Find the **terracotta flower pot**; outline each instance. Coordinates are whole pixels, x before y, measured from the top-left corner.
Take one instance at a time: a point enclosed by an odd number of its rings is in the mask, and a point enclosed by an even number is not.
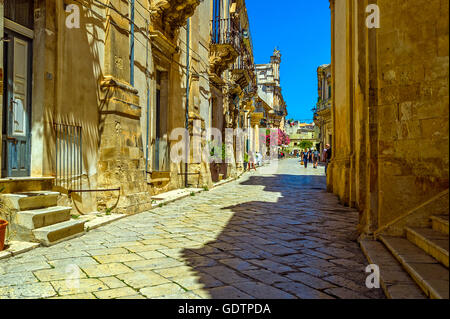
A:
[[[8,222],[6,220],[0,219],[0,250],[1,252],[4,248],[5,238],[6,231],[6,228],[8,224]]]

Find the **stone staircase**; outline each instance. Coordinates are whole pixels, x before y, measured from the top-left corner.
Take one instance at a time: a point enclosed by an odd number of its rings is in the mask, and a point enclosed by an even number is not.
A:
[[[57,243],[84,234],[84,221],[79,221],[71,219],[70,211],[72,207],[58,206],[57,204],[59,193],[50,191],[30,191],[25,192],[1,195],[2,199],[11,210],[10,226],[10,230],[14,235],[15,240],[34,242],[38,242],[46,246],[49,246]]]
[[[449,215],[440,215],[430,217],[428,227],[405,227],[405,237],[400,237],[385,235],[378,235],[379,242],[366,240],[360,242],[363,251],[371,262],[380,266],[380,270],[383,289],[390,298],[414,298],[449,299]],[[406,271],[409,276],[402,276],[399,271]],[[413,285],[421,289],[414,289]]]

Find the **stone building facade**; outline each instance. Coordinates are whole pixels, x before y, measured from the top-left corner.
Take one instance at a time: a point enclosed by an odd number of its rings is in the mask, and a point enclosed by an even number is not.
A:
[[[256,71],[258,90],[258,95],[263,102],[270,107],[268,115],[265,119],[267,127],[284,129],[285,125],[285,118],[287,115],[287,106],[282,94],[280,72],[281,58],[281,54],[279,50],[275,49],[268,64],[256,64]]]
[[[332,143],[333,156],[329,169],[328,188],[340,197],[341,202],[360,209],[360,232],[369,235],[385,233],[404,236],[406,225],[427,225],[431,214],[448,214],[449,151],[448,146],[449,85],[448,1],[440,0],[395,1],[383,0],[374,1],[330,0],[332,27],[332,104],[331,113],[333,130]],[[366,11],[368,4],[375,4],[379,7],[380,28],[368,28],[366,21],[369,15]]]
[[[318,88],[318,101],[316,106],[314,109],[314,122],[320,130],[319,138],[320,142],[318,149],[321,153],[327,144],[331,145],[332,141],[333,129],[333,125],[331,116],[332,94],[331,69],[331,64],[324,64],[326,65],[319,66],[317,70]]]
[[[236,159],[220,173],[211,174],[213,167],[203,159],[195,164],[191,151],[189,164],[172,162],[169,157],[182,136],[170,136],[175,128],[188,128],[192,147],[193,137],[203,135],[207,128],[215,127],[220,129],[250,126],[256,83],[249,23],[244,1],[194,0],[181,1],[169,0],[104,0],[98,1],[0,0],[0,53],[3,63],[0,69],[1,82],[2,148],[0,154],[2,165],[2,183],[8,192],[35,190],[56,190],[70,196],[71,202],[83,213],[110,210],[131,214],[151,208],[152,195],[187,186],[198,187],[211,186],[219,174],[230,176],[237,174],[241,161]]]

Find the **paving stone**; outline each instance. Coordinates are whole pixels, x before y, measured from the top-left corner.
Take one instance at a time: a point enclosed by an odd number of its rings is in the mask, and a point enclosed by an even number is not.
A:
[[[0,275],[0,287],[6,286],[19,285],[23,285],[38,282],[37,278],[30,272],[17,272],[13,273],[8,273]]]
[[[336,288],[332,288],[324,290],[325,293],[330,294],[342,299],[368,299],[368,298],[361,294],[343,287],[334,287]]]
[[[335,298],[331,296],[321,292],[321,291],[307,286],[297,282],[295,282],[289,281],[291,282],[286,282],[276,283],[274,286],[284,290],[296,296],[301,299],[335,299]]]
[[[253,259],[248,261],[263,268],[265,268],[273,272],[279,273],[283,273],[295,270],[290,267],[267,259],[261,260],[255,259],[257,260]]]
[[[136,289],[140,289],[141,288],[154,286],[166,283],[170,283],[170,281],[162,276],[151,271],[137,271],[128,273],[125,274],[117,275],[117,278],[121,280],[130,286]]]
[[[4,287],[0,287],[0,299],[21,299],[25,298],[36,299],[52,297],[56,295],[55,291],[50,283],[43,283],[39,282],[37,283],[30,283],[23,285],[10,286]]]
[[[62,296],[52,297],[49,299],[97,299],[95,295],[91,293],[83,293],[79,294],[68,295]]]
[[[92,256],[102,256],[106,255],[123,254],[127,254],[128,252],[128,250],[124,248],[103,248],[101,249],[97,249],[87,250],[87,254],[88,253]]]
[[[51,283],[55,290],[61,296],[72,295],[76,295],[104,290],[110,289],[98,279],[87,278],[89,279],[81,279],[77,282],[69,282],[65,280],[56,281],[52,281]]]
[[[129,287],[121,287],[123,288],[118,288],[93,292],[93,293],[97,298],[102,299],[114,299],[127,296],[132,296],[136,295],[136,291]]]
[[[165,296],[169,296],[181,294],[185,293],[185,290],[180,287],[179,285],[172,283],[166,283],[168,284],[164,284],[150,287],[146,287],[139,290],[139,292],[143,295],[148,298],[156,298]]]
[[[127,285],[122,281],[113,276],[109,276],[111,277],[108,277],[98,278],[111,289],[124,287]]]
[[[154,207],[151,211],[123,218],[120,223],[112,223],[90,231],[84,236],[49,247],[39,247],[18,256],[0,260],[0,288],[41,284],[44,296],[49,283],[60,292],[58,296],[47,290],[48,297],[91,298],[163,298],[176,299],[193,298],[259,298],[263,296],[309,298],[352,298],[356,297],[383,298],[383,292],[358,288],[365,280],[365,266],[367,262],[358,245],[354,241],[358,219],[358,211],[340,206],[336,197],[325,191],[325,178],[322,166],[317,171],[311,168],[299,170],[297,160],[280,161],[276,174],[265,175],[262,171],[245,175],[240,179],[194,197],[190,196],[163,207]],[[65,268],[73,264],[81,266],[79,290],[67,287]],[[390,287],[399,295],[405,293],[404,287]],[[391,269],[382,269],[394,278],[397,274]],[[46,281],[38,282],[38,277]],[[393,283],[401,284],[400,279]]]
[[[129,262],[125,262],[124,264],[131,268],[135,270],[150,269],[155,269],[166,268],[185,265],[183,263],[179,261],[172,258],[167,257],[165,258],[156,258],[148,260],[133,261]]]
[[[299,273],[291,273],[287,275],[287,277],[295,281],[297,281],[316,289],[323,289],[328,288],[335,287],[335,285],[305,273],[297,272]]]
[[[99,263],[103,264],[114,263],[118,263],[131,261],[144,260],[144,258],[136,254],[132,253],[127,253],[125,254],[104,255],[100,256],[93,256]]]
[[[180,266],[176,267],[158,269],[153,269],[154,272],[163,276],[167,278],[169,278],[181,276],[188,276],[192,275],[196,273],[195,270],[190,267],[186,266]]]
[[[86,278],[86,275],[79,267],[75,266],[76,267],[60,266],[62,267],[34,271],[34,275],[40,280],[38,281],[45,282],[65,279]]]
[[[291,281],[291,279],[263,269],[259,269],[257,270],[253,270],[243,271],[244,274],[250,277],[260,281],[269,285],[272,285],[273,283]]]
[[[44,269],[48,269],[52,267],[45,261],[29,261],[24,263],[22,262],[9,263],[4,266],[4,270],[6,273],[25,272],[31,272],[37,270]]]
[[[106,277],[118,275],[120,274],[132,272],[133,270],[126,266],[120,263],[111,263],[107,264],[93,265],[81,266],[81,269],[90,277]]]
[[[198,268],[199,273],[200,271],[200,275],[201,277],[201,272],[204,272],[214,277],[220,281],[225,283],[228,284],[245,281],[245,278],[239,275],[237,272],[230,269],[224,266],[214,266],[212,267],[206,267]]]
[[[222,263],[228,266],[229,267],[242,272],[243,271],[248,270],[257,269],[257,267],[241,259],[237,258],[226,258],[228,259],[224,259],[218,260]]]
[[[69,265],[75,265],[79,266],[86,265],[94,265],[99,263],[96,260],[91,257],[76,257],[74,258],[70,258],[54,260],[49,260],[48,263],[49,264],[54,267],[57,268],[65,267]]]
[[[197,276],[183,276],[170,278],[170,280],[178,284],[184,288],[188,290],[193,290],[203,288],[209,288],[223,286],[225,284],[211,276],[204,274],[202,274],[200,278]]]
[[[231,286],[222,286],[224,287],[219,287],[208,289],[201,289],[193,290],[193,294],[194,293],[206,299],[212,298],[213,299],[253,299],[255,298]]]
[[[350,289],[350,290],[362,292],[366,292],[369,290],[368,289],[365,284],[365,279],[359,284],[351,280],[338,276],[334,275],[335,276],[330,276],[322,278],[322,279],[330,282],[338,286],[339,286]]]
[[[281,290],[268,285],[262,283],[252,282],[243,282],[234,284],[232,286],[258,299],[294,299],[294,296]]]
[[[162,258],[166,257],[163,253],[156,251],[140,251],[142,252],[137,252],[137,256],[138,255],[145,259]]]

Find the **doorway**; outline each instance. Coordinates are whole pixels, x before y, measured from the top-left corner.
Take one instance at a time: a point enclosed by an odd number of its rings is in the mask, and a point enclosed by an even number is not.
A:
[[[5,84],[3,90],[2,144],[2,177],[25,177],[30,175],[31,147],[31,88],[32,66],[32,39],[24,35],[9,29],[5,29],[3,46],[4,50],[3,66],[5,79]]]
[[[152,171],[157,172],[166,172],[170,171],[169,162],[168,127],[168,72],[157,70],[156,73],[155,118],[155,139],[154,152],[153,156],[154,158]]]

